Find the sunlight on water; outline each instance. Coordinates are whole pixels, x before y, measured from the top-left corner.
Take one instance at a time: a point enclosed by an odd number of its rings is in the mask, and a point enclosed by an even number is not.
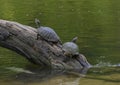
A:
[[[22,68],[10,67],[8,67],[4,68],[15,72],[23,73],[21,72],[31,74],[36,74],[28,70],[26,70]]]

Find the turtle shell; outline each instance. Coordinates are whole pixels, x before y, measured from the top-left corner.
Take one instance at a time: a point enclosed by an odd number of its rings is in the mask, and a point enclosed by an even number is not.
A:
[[[41,26],[42,27],[38,28],[38,35],[39,35],[44,39],[48,41],[55,42],[59,42],[60,40],[59,36],[58,36],[54,30],[49,27],[45,27]]]
[[[75,55],[79,53],[79,49],[77,45],[75,43],[71,42],[67,42],[63,44],[63,50],[68,54]]]

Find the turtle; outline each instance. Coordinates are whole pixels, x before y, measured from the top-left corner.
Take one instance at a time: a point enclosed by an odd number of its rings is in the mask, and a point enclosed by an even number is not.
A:
[[[64,43],[63,46],[64,54],[67,56],[78,56],[79,54],[79,49],[77,44],[76,43],[76,42],[78,38],[79,37],[76,37],[74,38],[69,42]]]
[[[37,40],[39,40],[39,38],[44,39],[44,40],[49,42],[51,44],[58,44],[62,45],[62,43],[58,35],[57,34],[52,28],[43,26],[40,25],[40,21],[37,19],[35,19],[35,22],[38,28],[37,31],[38,32],[37,35]]]

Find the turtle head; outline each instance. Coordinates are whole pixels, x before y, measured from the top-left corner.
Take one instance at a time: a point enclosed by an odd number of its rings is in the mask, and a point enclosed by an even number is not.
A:
[[[35,22],[38,28],[41,26],[40,23],[39,19],[35,18]]]
[[[78,38],[79,37],[74,37],[71,42],[76,43],[76,42]]]

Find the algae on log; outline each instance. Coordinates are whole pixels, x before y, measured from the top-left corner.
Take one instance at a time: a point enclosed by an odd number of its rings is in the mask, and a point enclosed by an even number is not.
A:
[[[0,46],[7,48],[16,52],[23,56],[33,63],[36,64],[40,65],[44,67],[46,66],[54,69],[82,69],[83,67],[81,63],[79,62],[80,58],[78,59],[71,59],[70,61],[64,62],[66,58],[66,57],[63,53],[62,49],[59,47],[55,45],[50,45],[47,41],[43,40],[39,40],[35,39],[37,38],[37,30],[34,28],[29,26],[23,25],[19,23],[11,21],[4,20],[0,20]],[[81,56],[80,54],[79,58]]]

